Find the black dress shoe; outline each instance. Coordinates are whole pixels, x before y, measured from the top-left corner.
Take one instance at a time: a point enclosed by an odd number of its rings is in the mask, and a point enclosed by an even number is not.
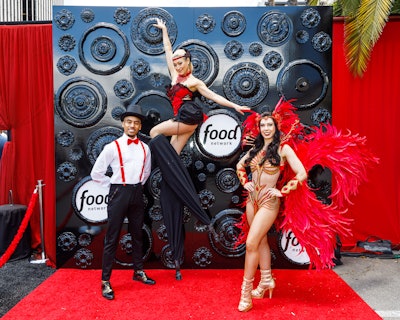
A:
[[[115,299],[114,298],[114,292],[109,281],[102,281],[102,293],[103,297],[109,300]]]
[[[145,284],[150,285],[154,285],[156,283],[155,280],[151,279],[152,278],[147,277],[146,273],[142,270],[139,270],[134,272],[133,280],[139,281]]]

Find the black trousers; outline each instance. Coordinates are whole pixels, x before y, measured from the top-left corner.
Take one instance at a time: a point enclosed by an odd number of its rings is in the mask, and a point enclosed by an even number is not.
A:
[[[157,163],[162,174],[161,191],[160,200],[165,224],[168,236],[168,241],[172,250],[174,260],[179,260],[182,258],[184,249],[184,233],[183,218],[184,206],[186,206],[195,217],[204,224],[209,226],[211,219],[201,206],[201,202],[189,173],[182,161],[165,136],[159,135],[150,141],[149,145],[153,156]]]
[[[165,182],[165,179],[162,179],[160,186],[161,191],[160,198],[160,202],[164,218],[164,222],[167,231],[168,239],[172,253],[173,260],[181,260],[183,256],[185,235],[184,230],[183,218],[184,212],[184,206],[182,202],[171,187]]]
[[[110,186],[109,197],[109,201],[107,210],[108,214],[108,218],[107,229],[105,237],[102,264],[102,280],[110,280],[113,265],[115,257],[120,234],[125,217],[128,217],[128,231],[131,235],[132,239],[133,251],[132,255],[133,261],[133,270],[139,270],[143,269],[143,235],[144,211],[143,188],[141,184],[122,186],[124,185],[114,184]]]

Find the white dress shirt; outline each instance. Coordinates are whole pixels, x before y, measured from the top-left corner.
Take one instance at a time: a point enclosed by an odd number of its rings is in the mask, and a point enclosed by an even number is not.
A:
[[[151,155],[149,146],[141,141],[138,144],[132,143],[128,146],[128,136],[124,133],[123,136],[117,139],[120,147],[124,169],[125,181],[126,184],[136,184],[138,183],[145,184],[151,173]],[[123,184],[121,172],[120,160],[116,143],[114,141],[104,146],[92,169],[91,174],[92,180],[98,182],[104,187],[108,187],[112,184]],[[111,167],[113,173],[111,177],[107,177],[106,173],[109,166]],[[140,180],[141,173],[142,175]]]

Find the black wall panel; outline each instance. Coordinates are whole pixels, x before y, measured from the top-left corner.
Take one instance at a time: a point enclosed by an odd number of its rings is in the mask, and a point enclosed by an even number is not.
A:
[[[106,223],[106,211],[107,191],[95,185],[90,178],[90,170],[103,146],[123,134],[119,116],[130,102],[142,105],[147,117],[143,124],[141,139],[149,141],[148,133],[155,124],[172,117],[172,109],[164,90],[169,81],[160,31],[152,26],[156,18],[164,18],[168,27],[173,48],[185,47],[191,51],[195,75],[201,79],[214,91],[241,105],[247,105],[256,111],[272,110],[280,97],[292,98],[304,125],[314,125],[331,120],[332,7],[250,7],[228,8],[69,7],[53,6],[54,93],[57,193],[57,267],[100,268],[102,245]],[[244,246],[235,247],[234,243],[238,232],[234,225],[242,214],[242,191],[234,169],[241,154],[239,126],[245,118],[228,108],[224,108],[202,98],[203,110],[209,117],[188,142],[181,156],[193,179],[203,206],[209,213],[219,237],[215,239],[189,212],[185,213],[186,240],[183,267],[239,268],[243,266]],[[146,186],[146,247],[143,254],[147,262],[146,268],[172,267],[169,248],[159,202],[159,183],[161,176],[156,165]],[[294,236],[270,231],[274,267],[290,268],[307,266],[307,256],[299,258],[301,250]],[[125,229],[121,235],[116,264],[121,267],[130,267],[130,236]],[[329,177],[320,173],[311,175],[314,183],[329,186]]]

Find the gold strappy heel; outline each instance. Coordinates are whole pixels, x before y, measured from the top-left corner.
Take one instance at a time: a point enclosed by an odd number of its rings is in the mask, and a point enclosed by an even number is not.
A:
[[[243,278],[243,280],[241,288],[241,295],[239,304],[238,309],[241,312],[246,312],[250,310],[253,306],[252,301],[252,297],[251,290],[252,292],[254,278],[250,280]]]
[[[269,270],[260,270],[261,276],[260,281],[256,289],[252,290],[251,292],[252,298],[258,299],[262,299],[264,296],[266,290],[268,289],[269,291],[269,297],[271,300],[273,290],[275,287],[275,281],[272,275],[270,268]]]

